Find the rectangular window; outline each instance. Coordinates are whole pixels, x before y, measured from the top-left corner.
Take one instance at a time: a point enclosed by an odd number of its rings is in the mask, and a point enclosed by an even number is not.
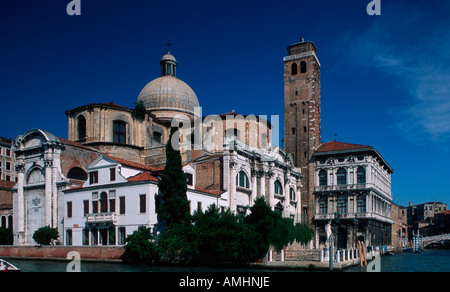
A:
[[[10,162],[6,162],[6,170],[11,170],[11,163]]]
[[[143,195],[139,195],[139,213],[144,214],[142,213],[146,213],[146,196],[144,193]]]
[[[200,200],[197,204],[197,209],[198,211],[202,211],[202,203]]]
[[[84,246],[88,246],[89,244],[89,236],[90,230],[86,228],[87,229],[83,229],[83,234],[82,243]]]
[[[91,230],[91,246],[97,246],[98,244],[98,229],[94,228],[92,229]]]
[[[97,214],[98,212],[98,201],[93,201],[92,204],[92,212],[93,214]]]
[[[116,143],[122,144],[126,144],[126,123],[125,123],[121,121],[114,121],[113,126],[113,142]]]
[[[110,181],[115,181],[116,179],[116,168],[111,168],[110,171]]]
[[[72,244],[72,231],[71,229],[67,229],[66,232],[66,244],[67,246],[71,246]]]
[[[118,227],[118,245],[123,245],[125,244],[126,234],[126,227]]]
[[[123,215],[124,213],[125,215],[125,197],[119,197],[119,214]]]
[[[67,216],[68,218],[72,218],[72,202],[67,202]]]
[[[186,172],[187,185],[192,186],[193,186],[193,174],[187,173]]]
[[[88,216],[86,215],[89,214],[89,200],[84,200],[83,203],[83,213],[84,217]]]
[[[90,175],[90,184],[93,184],[98,183],[98,171],[94,171],[89,173]]]
[[[110,192],[109,190],[109,208],[110,210],[108,211],[112,213],[116,211],[116,206],[114,205],[116,205],[115,201],[116,203],[115,197],[116,199],[116,192],[115,190],[111,190]]]

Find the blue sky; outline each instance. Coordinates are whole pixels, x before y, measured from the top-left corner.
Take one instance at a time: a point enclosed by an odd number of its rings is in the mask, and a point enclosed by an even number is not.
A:
[[[416,204],[436,200],[450,203],[449,174],[447,169],[450,161],[450,19],[450,2],[446,0],[415,1],[395,0],[381,0],[381,16],[370,16],[365,12],[370,0],[322,1],[233,1],[166,0],[154,1],[81,0],[81,16],[68,16],[66,10],[69,0],[5,0],[0,3],[0,95],[2,106],[0,136],[14,138],[32,128],[41,128],[64,138],[68,137],[65,111],[85,104],[110,101],[132,108],[143,86],[160,75],[159,59],[167,50],[166,44],[169,38],[173,44],[171,51],[179,61],[177,76],[190,85],[198,96],[204,115],[224,113],[233,110],[243,114],[278,115],[283,121],[283,58],[287,53],[287,46],[298,41],[302,36],[316,44],[321,65],[322,142],[332,141],[336,132],[338,141],[374,146],[395,170],[392,187],[394,202],[406,205],[411,201]]]

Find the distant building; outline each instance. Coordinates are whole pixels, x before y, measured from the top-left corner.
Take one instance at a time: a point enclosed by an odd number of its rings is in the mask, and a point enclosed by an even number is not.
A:
[[[433,202],[428,202],[416,205],[414,205],[410,202],[409,206],[407,208],[407,223],[409,227],[409,236],[411,236],[413,231],[416,233],[419,232],[421,235],[428,236],[434,235],[436,233],[435,222],[435,214],[448,210],[447,204],[440,202],[435,201]]]
[[[0,227],[8,228],[13,229],[13,190],[15,182],[0,180]]]
[[[314,190],[315,204],[315,212],[314,222],[316,233],[316,249],[326,242],[325,226],[330,222],[335,236],[335,247],[343,249],[356,247],[357,241],[362,241],[367,245],[390,245],[391,241],[393,221],[391,217],[392,200],[391,189],[391,175],[394,171],[376,149],[370,146],[352,144],[333,141],[321,145],[313,155],[315,167],[315,186]]]
[[[444,234],[450,234],[450,210],[446,210],[446,211],[439,212],[435,214],[435,225],[436,233],[437,235]]]
[[[393,203],[391,209],[391,214],[393,222],[392,229],[392,244],[391,244],[394,248],[396,247],[400,248],[405,246],[408,241],[408,235],[407,212],[407,208]]]
[[[12,140],[0,137],[0,180],[15,182],[17,181],[17,175],[15,170],[16,162],[15,155],[13,151],[11,150],[12,146]]]

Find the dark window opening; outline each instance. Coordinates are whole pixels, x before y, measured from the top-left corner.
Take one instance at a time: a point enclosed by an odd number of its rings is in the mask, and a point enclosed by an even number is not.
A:
[[[301,73],[306,73],[307,71],[307,65],[305,61],[302,61],[300,64],[300,69]]]
[[[298,70],[297,65],[296,63],[293,63],[291,67],[291,73],[292,75],[296,75],[298,74]]]
[[[341,168],[340,168],[337,173],[337,184],[339,185],[343,185],[347,184],[347,171],[345,169]]]
[[[319,184],[320,186],[324,186],[328,185],[327,175],[327,171],[325,170],[321,170],[319,174]]]
[[[68,172],[67,177],[67,178],[72,179],[86,181],[87,179],[87,173],[82,169],[78,167],[74,167]]]
[[[365,167],[359,167],[357,171],[357,182],[358,184],[362,184],[366,183],[366,172],[364,168]]]
[[[162,142],[162,134],[158,132],[154,132],[153,135],[155,142],[160,143]]]
[[[116,168],[110,168],[110,181],[115,181],[116,179]]]
[[[81,114],[78,118],[78,124],[77,122],[78,130],[78,140],[82,140],[86,138],[86,120],[84,116],[82,115]]]
[[[122,144],[126,144],[126,123],[125,123],[122,121],[114,121],[113,126],[113,142],[116,143]]]
[[[98,171],[92,171],[94,172],[90,172],[90,184],[98,183]]]
[[[146,196],[145,194],[143,195],[139,195],[139,210],[141,214],[144,213],[146,213]]]

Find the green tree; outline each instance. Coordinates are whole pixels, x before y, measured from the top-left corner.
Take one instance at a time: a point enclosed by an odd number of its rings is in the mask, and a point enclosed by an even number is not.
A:
[[[156,197],[157,206],[158,220],[161,222],[165,222],[168,228],[173,225],[178,224],[190,224],[190,207],[187,198],[187,185],[186,176],[182,169],[182,163],[180,151],[174,149],[171,142],[174,134],[178,129],[173,127],[166,147],[166,165],[158,185],[160,194]]]
[[[159,257],[162,262],[187,261],[194,256],[194,257],[199,253],[198,246],[198,235],[194,226],[190,224],[173,224],[171,227],[161,234],[161,235],[158,239],[157,246]]]
[[[265,201],[263,197],[259,197],[255,201],[254,205],[250,208],[251,214],[245,218],[245,222],[253,227],[257,232],[261,234],[264,247],[267,251],[272,244],[277,250],[279,250],[295,241],[305,244],[311,240],[312,236],[312,230],[300,224],[294,225],[292,220],[288,218],[283,218],[278,212],[272,211],[269,205]]]
[[[211,261],[244,262],[254,261],[262,257],[265,253],[260,247],[260,243],[262,239],[261,235],[252,228],[243,222],[242,218],[234,214],[228,210],[221,212],[215,205],[211,205],[205,213],[198,211],[194,212],[193,221],[196,228],[198,247],[201,258]]]
[[[33,235],[33,239],[39,244],[44,245],[50,245],[51,241],[54,240],[58,239],[59,235],[59,231],[55,228],[51,228],[50,226],[44,226],[46,227],[42,227],[35,231]]]
[[[141,100],[140,100],[135,103],[135,108],[132,112],[132,116],[140,120],[144,120],[145,119],[146,109],[143,101]]]
[[[125,250],[122,256],[122,260],[126,262],[134,263],[151,262],[158,258],[157,248],[155,247],[154,238],[151,232],[151,229],[146,227],[140,226],[139,228],[126,238],[124,248]]]

